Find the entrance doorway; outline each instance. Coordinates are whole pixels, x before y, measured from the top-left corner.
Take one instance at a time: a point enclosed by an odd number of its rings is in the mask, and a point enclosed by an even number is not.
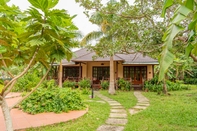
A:
[[[132,79],[132,83],[133,85],[137,85],[142,84],[142,80],[146,80],[147,78],[147,67],[145,66],[124,66],[123,69],[123,74],[124,78],[128,78],[126,79],[130,78]]]
[[[93,67],[93,73],[92,71],[93,75],[92,73],[93,78],[98,79],[96,80],[108,79],[110,76],[110,72],[109,67]]]

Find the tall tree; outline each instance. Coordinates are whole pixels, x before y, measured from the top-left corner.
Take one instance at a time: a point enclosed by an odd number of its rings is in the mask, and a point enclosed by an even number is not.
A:
[[[83,44],[93,39],[95,39],[99,40],[99,43],[95,44],[97,45],[95,46],[90,45],[89,47],[95,51],[98,56],[104,57],[109,56],[110,58],[110,79],[109,90],[109,94],[115,94],[115,86],[114,67],[114,62],[113,58],[115,53],[115,37],[114,39],[113,34],[111,31],[113,24],[116,20],[117,19],[116,15],[110,14],[103,14],[103,13],[99,11],[95,11],[90,17],[90,21],[94,24],[98,25],[100,27],[100,31],[94,31],[90,33],[84,37],[81,43]],[[115,6],[116,4],[116,2],[112,0],[108,1],[110,2],[107,2],[106,7],[111,8]],[[100,52],[105,45],[108,49],[108,51],[104,50],[105,51]],[[101,50],[98,49],[101,47]],[[98,2],[97,4],[99,4]]]
[[[104,57],[108,56],[112,56],[116,53],[131,53],[140,52],[144,54],[148,53],[152,53],[157,58],[156,52],[160,52],[162,45],[161,39],[165,24],[161,21],[158,20],[160,16],[161,10],[162,1],[156,1],[152,2],[151,0],[136,0],[134,4],[129,4],[128,0],[121,0],[119,3],[115,0],[108,0],[105,4],[100,0],[95,0],[91,1],[87,0],[75,0],[82,6],[86,9],[85,13],[91,22],[100,26],[103,33],[101,38],[98,32],[94,32],[87,35],[84,39],[95,38],[95,39],[100,38],[95,46],[91,47],[96,52],[98,56],[102,56]],[[112,87],[108,88],[112,90]],[[114,83],[111,79],[110,81]]]
[[[77,45],[75,41],[77,28],[72,22],[72,18],[65,10],[53,9],[59,1],[57,0],[28,0],[32,5],[29,9],[24,12],[22,12],[15,6],[8,7],[7,3],[8,0],[1,0],[0,3],[0,57],[1,70],[2,69],[9,74],[12,79],[7,83],[4,86],[0,93],[0,106],[1,106],[6,124],[7,131],[13,131],[11,116],[10,115],[10,111],[13,107],[31,94],[42,82],[46,76],[50,69],[50,63],[53,63],[54,60],[60,61],[60,60],[65,58],[70,59],[72,55],[71,49]],[[39,62],[48,67],[48,70],[36,87],[26,96],[20,100],[10,108],[8,106],[5,98],[8,93],[14,88],[14,85],[18,78],[22,77],[28,70],[34,66],[38,62]],[[22,72],[15,76],[6,69],[13,65],[18,66],[22,65],[26,66]]]

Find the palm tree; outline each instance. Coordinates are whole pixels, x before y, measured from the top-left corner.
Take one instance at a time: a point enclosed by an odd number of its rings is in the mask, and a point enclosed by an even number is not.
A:
[[[95,31],[91,32],[84,37],[81,42],[82,45],[85,45],[92,40],[99,40],[99,42],[95,45],[97,46],[88,46],[94,49],[97,53],[98,56],[110,56],[110,78],[109,91],[108,89],[109,94],[115,94],[115,88],[114,71],[114,61],[113,57],[115,52],[114,49],[114,45],[113,34],[111,34],[110,30],[113,24],[113,15],[104,15],[98,11],[91,16],[90,21],[95,24],[99,26],[100,27],[100,31]],[[107,53],[99,50],[97,47],[99,47],[103,48],[103,44],[105,46],[107,46],[111,49]]]

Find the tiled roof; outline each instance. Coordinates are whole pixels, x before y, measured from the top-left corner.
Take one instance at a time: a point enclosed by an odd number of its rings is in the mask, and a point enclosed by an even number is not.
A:
[[[91,52],[89,53],[88,53],[75,59],[73,59],[71,60],[75,62],[88,61],[109,61],[110,59],[110,57],[104,57],[104,58],[102,57],[98,57],[94,59],[93,60],[93,56],[96,56],[95,52]],[[115,55],[114,55],[113,59],[114,57],[114,61],[125,61],[123,59]]]
[[[124,63],[122,64],[158,64],[158,61],[148,56],[144,56],[140,53],[137,53],[133,54],[115,54],[118,56],[123,59],[124,59]]]
[[[114,55],[114,61],[123,61],[123,64],[158,64],[158,61],[148,56],[144,56],[140,53],[135,53],[137,54],[118,54]],[[95,52],[88,51],[86,48],[84,48],[74,52],[73,59],[72,57],[71,62],[66,61],[68,60],[63,60],[62,63],[64,65],[74,64],[74,62],[79,62],[96,61],[110,61],[110,57],[106,57],[102,58],[103,57],[99,57],[94,60],[93,61],[93,56],[97,55],[95,53]]]

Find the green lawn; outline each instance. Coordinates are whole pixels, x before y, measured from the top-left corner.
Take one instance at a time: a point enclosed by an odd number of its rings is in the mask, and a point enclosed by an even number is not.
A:
[[[192,88],[191,90],[185,91],[180,91],[170,92],[171,96],[164,96],[158,95],[155,93],[150,92],[146,93],[144,91],[143,95],[147,97],[150,101],[150,106],[145,110],[135,115],[131,116],[129,116],[129,121],[125,129],[125,131],[197,131],[197,110],[196,112],[197,106],[197,88]]]
[[[158,95],[154,92],[143,92],[143,95],[147,97],[150,101],[150,105],[147,109],[132,116],[128,113],[128,122],[125,127],[125,131],[197,131],[197,87],[192,87],[191,90],[170,92],[169,96],[162,95]],[[101,100],[97,97],[91,102],[86,102],[89,107],[89,112],[85,115],[77,120],[71,121],[64,123],[56,124],[52,126],[48,126],[39,128],[30,129],[29,131],[57,131],[55,130],[64,131],[95,131],[100,125],[104,123],[107,118],[109,114],[110,108],[107,103],[100,103],[95,101]],[[137,101],[133,94],[133,91],[125,92],[117,91],[115,95],[110,95],[105,91],[99,91],[104,95],[105,95],[117,101],[123,105],[127,109],[128,109],[135,105]]]
[[[134,106],[135,104],[136,106],[137,100],[134,95],[133,92],[134,91],[127,91],[129,92],[123,91],[116,91],[116,94],[115,95],[111,95],[107,92],[109,91],[100,91],[100,93],[119,102],[120,103],[127,109],[128,109]]]

